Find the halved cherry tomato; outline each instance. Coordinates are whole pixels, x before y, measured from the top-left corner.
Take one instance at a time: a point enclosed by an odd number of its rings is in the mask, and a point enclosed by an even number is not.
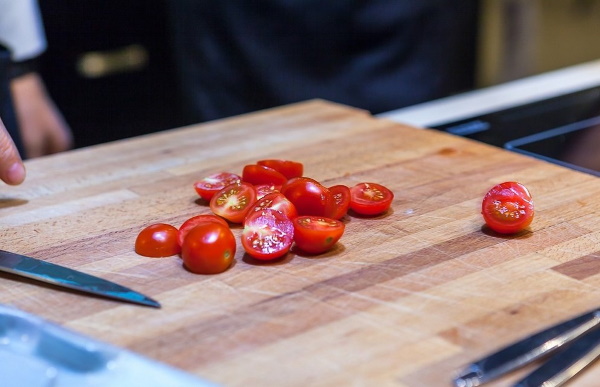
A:
[[[299,177],[290,180],[282,186],[281,192],[294,204],[299,215],[303,215],[326,216],[329,208],[333,199],[329,190],[317,181],[313,179],[305,177]]]
[[[294,242],[299,249],[312,254],[319,254],[328,251],[340,239],[343,234],[346,226],[341,222],[337,220],[328,218],[312,216],[299,216],[293,220],[294,228]]]
[[[394,197],[393,192],[384,186],[376,183],[360,183],[351,188],[350,208],[357,213],[363,215],[376,215],[384,212],[388,210]]]
[[[254,187],[252,184],[241,182],[243,183],[229,185],[214,195],[210,202],[210,209],[216,214],[233,223],[242,223],[246,215],[256,200],[256,192]]]
[[[336,185],[328,188],[332,196],[333,200],[330,201],[330,205],[326,212],[327,217],[338,220],[342,218],[347,212],[349,208],[351,195],[350,188],[344,185]]]
[[[519,232],[531,224],[534,216],[534,205],[530,194],[526,187],[517,182],[505,182],[495,186],[488,191],[482,202],[482,215],[487,225],[493,230],[499,233],[507,234]]]
[[[180,246],[178,242],[178,229],[171,225],[162,223],[157,223],[144,228],[138,235],[135,242],[135,250],[137,254],[149,257],[166,257],[178,254],[180,251]]]
[[[276,192],[280,192],[281,188],[281,185],[263,184],[261,185],[255,185],[255,187],[257,194],[257,199],[260,199],[266,195],[270,193]]]
[[[182,257],[185,267],[193,273],[202,274],[213,274],[220,273],[228,269],[233,261],[236,250],[236,244],[235,237],[229,227],[215,222],[206,222],[196,226],[186,235],[182,248]]]
[[[223,219],[223,218],[213,214],[202,214],[200,215],[194,216],[188,219],[179,227],[178,234],[178,241],[180,245],[182,245],[185,237],[189,231],[198,225],[205,222],[216,222],[228,227],[229,226],[226,220]]]
[[[270,209],[263,209],[265,210],[251,212],[246,219],[244,223],[244,229],[241,237],[242,245],[247,254],[259,260],[270,260],[278,258],[286,254],[289,250],[293,241],[294,229],[292,222],[281,212]]]
[[[262,165],[254,164],[250,164],[243,167],[242,181],[256,185],[270,184],[273,185],[283,185],[288,179],[284,175],[272,168],[267,167]]]
[[[199,196],[204,199],[208,201],[218,192],[227,186],[232,184],[241,182],[241,178],[239,175],[227,172],[222,172],[220,173],[214,174],[206,177],[194,183],[194,187]]]
[[[282,174],[288,179],[299,177],[303,176],[303,164],[301,163],[289,160],[268,159],[266,160],[258,160],[257,164],[269,167],[276,170]]]
[[[252,209],[246,216],[248,216],[254,211],[259,211],[263,210],[267,208],[275,210],[281,212],[289,218],[290,220],[298,216],[297,211],[294,205],[282,194],[278,192],[273,192],[256,201]]]

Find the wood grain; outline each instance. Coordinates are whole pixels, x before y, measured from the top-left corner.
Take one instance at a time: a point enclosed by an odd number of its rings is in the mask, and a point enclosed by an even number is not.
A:
[[[414,128],[375,118],[363,111],[317,100],[27,161],[28,179],[21,187],[3,187],[0,197],[1,248],[37,257],[107,278],[152,296],[164,306],[159,310],[127,305],[45,287],[7,275],[0,275],[0,302],[28,311],[87,335],[131,350],[227,386],[340,386],[447,386],[458,369],[481,355],[539,329],[597,306],[600,301],[600,266],[597,261],[600,232],[600,179],[434,130]],[[233,268],[216,276],[193,275],[182,268],[180,257],[149,259],[134,254],[134,239],[142,227],[158,221],[179,225],[188,217],[210,211],[192,190],[193,181],[217,171],[241,172],[244,165],[265,158],[284,158],[304,162],[306,175],[330,185],[374,181],[390,187],[396,195],[391,212],[376,218],[345,217],[346,233],[333,251],[314,258],[291,253],[279,262],[259,264],[245,257],[240,247]],[[513,236],[497,236],[485,230],[479,213],[482,196],[494,184],[509,180],[519,180],[531,190],[536,206],[536,218],[528,230]],[[577,386],[595,386],[600,374],[600,367],[593,367],[578,379]],[[494,385],[504,385],[521,374],[513,374]],[[238,237],[242,229],[232,228]]]

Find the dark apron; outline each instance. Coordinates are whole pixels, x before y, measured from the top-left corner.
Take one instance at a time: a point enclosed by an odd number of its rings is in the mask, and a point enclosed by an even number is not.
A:
[[[24,151],[14,110],[9,86],[8,71],[8,67],[10,63],[10,54],[8,50],[1,45],[0,46],[0,117],[18,149],[22,157],[24,157]]]

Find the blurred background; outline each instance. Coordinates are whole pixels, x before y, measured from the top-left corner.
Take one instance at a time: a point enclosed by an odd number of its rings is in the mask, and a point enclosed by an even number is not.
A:
[[[73,130],[76,148],[176,127],[187,124],[181,112],[181,97],[177,86],[174,62],[172,55],[165,0],[39,0],[48,41],[48,51],[42,56],[41,72],[49,91]],[[476,39],[465,39],[472,47],[472,65],[473,88],[480,88],[600,58],[600,35],[597,31],[600,24],[600,0],[482,0],[476,30]]]

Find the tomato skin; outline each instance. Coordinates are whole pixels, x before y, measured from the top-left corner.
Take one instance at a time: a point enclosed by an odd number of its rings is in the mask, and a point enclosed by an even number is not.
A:
[[[349,208],[350,202],[351,193],[350,188],[344,185],[336,185],[328,188],[333,199],[330,203],[329,207],[326,212],[327,217],[338,220],[342,218],[347,212]]]
[[[243,183],[229,185],[214,195],[210,202],[210,208],[215,214],[220,216],[233,223],[242,223],[246,215],[256,201],[256,192],[254,186],[248,183],[242,182]]]
[[[332,204],[333,199],[329,190],[317,181],[313,179],[305,177],[299,177],[290,180],[282,186],[281,193],[285,195],[294,205],[299,215],[303,215],[326,216],[328,210]]]
[[[239,175],[227,172],[221,172],[206,177],[194,183],[194,188],[200,197],[205,200],[210,201],[214,194],[218,192],[227,186],[232,184],[241,182],[241,178]]]
[[[255,185],[265,185],[263,184],[277,185],[282,186],[288,179],[284,175],[272,168],[261,165],[255,164],[244,165],[242,176],[242,181]]]
[[[294,242],[299,249],[310,254],[318,254],[323,253],[331,249],[339,240],[343,234],[346,226],[338,220],[328,218],[313,216],[299,216],[293,220],[294,228]]]
[[[268,194],[275,192],[280,192],[281,188],[281,185],[263,184],[261,185],[255,185],[255,189],[257,194],[257,200],[260,199]]]
[[[516,233],[524,229],[530,225],[534,216],[534,206],[532,198],[529,192],[525,186],[517,182],[504,182],[493,187],[487,192],[482,201],[482,213],[484,220],[488,227],[496,232],[504,234],[511,234]]]
[[[235,237],[229,227],[223,225],[215,222],[206,222],[195,226],[185,237],[181,252],[183,261],[186,268],[190,271],[197,274],[215,274],[223,272],[231,266],[236,252],[236,242]]]
[[[298,162],[289,160],[271,159],[267,159],[265,160],[258,160],[257,164],[269,167],[279,172],[284,175],[287,179],[291,179],[297,177],[301,177],[303,174],[303,164]]]
[[[357,184],[350,189],[351,193],[350,202],[350,209],[359,214],[364,215],[377,215],[387,211],[390,207],[394,197],[394,193],[385,186],[375,183],[365,183],[367,182]]]
[[[257,211],[261,211],[268,208],[281,212],[285,215],[291,220],[298,216],[297,210],[293,204],[282,194],[278,192],[273,192],[256,201],[249,213],[246,215],[247,217],[253,212]]]
[[[178,254],[180,251],[180,247],[178,241],[178,230],[174,226],[163,223],[157,223],[144,228],[138,235],[135,242],[135,252],[140,255],[148,257],[166,257]]]
[[[216,215],[212,214],[200,214],[192,217],[188,219],[179,227],[178,234],[178,241],[181,247],[188,232],[195,227],[200,224],[206,222],[216,222],[228,227],[229,226],[226,220]]]
[[[293,222],[282,213],[278,211],[270,209],[265,209],[260,211],[255,211],[249,214],[244,223],[244,228],[241,238],[242,245],[247,254],[256,259],[261,260],[273,260],[281,257],[288,252],[293,242],[294,232]]]

